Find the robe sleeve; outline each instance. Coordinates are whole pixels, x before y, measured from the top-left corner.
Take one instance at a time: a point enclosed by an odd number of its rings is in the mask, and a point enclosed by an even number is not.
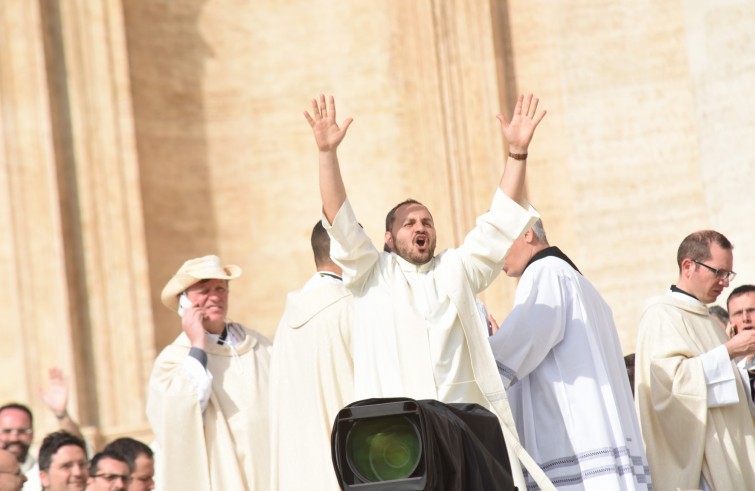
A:
[[[505,319],[497,333],[490,338],[491,347],[504,384],[507,389],[539,366],[548,354],[564,337],[567,319],[564,306],[569,304],[565,292],[570,291],[569,279],[546,267],[542,268],[536,263],[531,265],[522,277],[516,291],[515,305],[509,316]]]
[[[475,227],[467,234],[462,245],[457,249],[467,277],[474,294],[481,292],[497,277],[501,270],[503,260],[513,241],[535,223],[539,216],[536,210],[527,203],[524,208],[506,196],[501,190],[497,189],[491,205],[490,210],[477,218]]]
[[[735,404],[739,402],[736,377],[738,376],[734,372],[730,358],[726,346],[722,345],[703,354],[699,355],[705,376],[707,387],[708,407],[720,407]]]
[[[188,347],[169,345],[160,354],[155,362],[148,386],[147,416],[161,450],[161,454],[158,459],[161,464],[157,474],[163,483],[167,479],[175,489],[210,489],[209,470],[201,405],[191,376],[184,366],[189,351]]]
[[[361,291],[373,267],[377,264],[379,257],[379,252],[372,243],[362,227],[358,223],[350,203],[347,198],[337,213],[331,226],[323,214],[322,223],[331,238],[330,255],[333,260],[342,270],[343,283],[351,290],[357,292]]]
[[[202,364],[202,363],[192,356],[188,356],[185,360],[182,367],[187,373],[195,389],[196,396],[199,401],[203,413],[206,410],[211,392],[212,382],[213,378],[211,373]]]

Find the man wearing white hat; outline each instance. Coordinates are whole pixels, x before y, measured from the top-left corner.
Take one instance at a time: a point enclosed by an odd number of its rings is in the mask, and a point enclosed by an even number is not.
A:
[[[268,378],[271,343],[259,333],[227,320],[229,280],[240,277],[241,269],[234,265],[223,266],[217,256],[211,255],[186,261],[165,286],[161,295],[162,304],[181,315],[183,332],[156,358],[149,384],[147,415],[159,446],[156,458],[158,489],[246,490],[266,490],[269,480],[268,412]]]

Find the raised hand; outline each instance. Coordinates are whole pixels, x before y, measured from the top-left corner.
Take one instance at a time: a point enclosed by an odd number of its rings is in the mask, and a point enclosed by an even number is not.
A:
[[[501,123],[502,133],[509,145],[509,151],[518,154],[526,154],[530,142],[534,133],[535,129],[546,114],[545,109],[537,113],[537,108],[539,99],[531,94],[526,95],[519,95],[511,120],[508,120],[502,115],[498,113],[497,118]]]
[[[343,139],[349,126],[352,122],[354,118],[346,118],[340,127],[336,121],[336,110],[333,96],[329,96],[327,103],[324,95],[321,94],[319,98],[319,104],[317,99],[312,99],[312,107],[313,115],[310,115],[308,111],[303,112],[313,131],[318,149],[322,152],[334,152]]]
[[[68,392],[68,386],[66,378],[60,368],[54,367],[49,369],[48,376],[48,384],[47,391],[44,392],[40,390],[40,394],[44,402],[51,411],[60,419],[67,412]]]

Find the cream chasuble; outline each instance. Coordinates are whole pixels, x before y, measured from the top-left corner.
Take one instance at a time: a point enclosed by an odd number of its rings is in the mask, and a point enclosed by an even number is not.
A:
[[[748,393],[732,360],[728,362],[727,380],[736,384],[737,401],[713,408],[708,401],[709,385],[715,385],[718,380],[706,380],[701,356],[721,347],[727,339],[722,329],[718,328],[710,317],[706,306],[698,302],[692,303],[668,294],[653,299],[648,303],[639,325],[635,365],[636,403],[655,489],[661,490],[681,488],[698,489],[702,475],[712,491],[755,490],[755,430],[747,399]]]
[[[185,333],[181,333],[173,343],[164,348],[155,362],[149,384],[147,414],[160,450],[155,456],[157,489],[167,490],[226,491],[230,490],[263,491],[269,488],[269,468],[268,382],[271,344],[263,336],[237,324],[245,334],[245,338],[233,348],[209,343],[205,350],[208,358],[207,369],[212,375],[211,393],[206,410],[202,412],[196,389],[190,374],[184,367],[190,348],[190,342]]]

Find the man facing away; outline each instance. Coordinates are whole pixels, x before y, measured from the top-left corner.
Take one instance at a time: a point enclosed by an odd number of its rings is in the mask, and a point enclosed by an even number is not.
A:
[[[353,401],[353,364],[351,349],[352,295],[343,285],[340,268],[329,258],[330,238],[319,220],[311,232],[311,244],[317,271],[300,290],[288,295],[284,312],[276,333],[270,370],[271,468],[271,490],[299,491],[304,489],[331,490],[340,489],[332,464],[330,449],[330,434],[336,416],[340,409]],[[302,459],[303,448],[308,457]]]
[[[734,277],[732,245],[726,237],[712,229],[691,233],[680,244],[677,255],[679,278],[666,294],[652,299],[648,302],[639,324],[636,354],[636,404],[654,486],[658,490],[695,489],[722,491],[755,489],[755,433],[746,388],[733,360],[755,353],[755,330],[744,330],[729,339],[710,317],[706,305],[713,302]]]
[[[344,283],[354,296],[354,323],[353,342],[355,399],[399,397],[479,404],[497,413],[505,434],[512,429],[510,412],[478,314],[474,295],[486,288],[500,272],[504,256],[512,242],[535,221],[538,213],[521,205],[528,147],[535,129],[546,113],[537,113],[538,98],[519,96],[511,122],[499,115],[503,134],[509,145],[509,157],[489,211],[478,218],[476,227],[468,234],[460,247],[435,256],[436,234],[433,218],[428,209],[415,200],[407,200],[391,210],[386,221],[385,244],[389,252],[379,252],[359,225],[346,195],[336,152],[352,120],[348,118],[340,128],[337,123],[334,99],[322,96],[311,103],[313,114],[305,113],[318,146],[320,186],[323,207],[323,223],[331,238],[331,256],[342,269]],[[516,437],[508,433],[513,478],[518,486],[525,485],[515,458],[521,449]]]
[[[229,299],[229,280],[240,277],[241,269],[234,265],[223,266],[217,256],[211,255],[186,261],[164,287],[160,298],[164,305],[180,315],[183,331],[156,359],[149,383],[147,415],[159,447],[156,459],[158,490],[198,489],[215,491],[236,490],[267,490],[269,483],[268,377],[271,344],[261,335],[226,318]]]
[[[620,344],[610,307],[572,261],[557,247],[549,245],[542,222],[538,222],[513,243],[504,261],[503,271],[510,277],[521,277],[516,290],[513,310],[490,340],[493,351],[509,400],[521,442],[559,490],[651,490],[649,471]]]

